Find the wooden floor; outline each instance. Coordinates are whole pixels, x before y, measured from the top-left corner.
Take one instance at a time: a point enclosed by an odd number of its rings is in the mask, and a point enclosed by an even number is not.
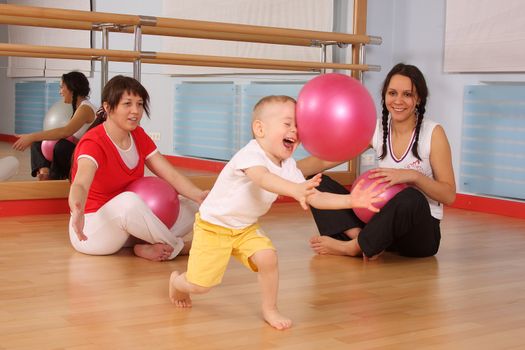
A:
[[[167,281],[171,270],[185,270],[187,257],[179,257],[172,262],[154,263],[135,257],[128,250],[114,256],[96,257],[79,254],[70,247],[66,231],[67,215],[0,218],[0,349],[192,349],[494,349],[525,349],[525,220],[515,219],[448,208],[442,227],[443,237],[441,250],[435,258],[409,259],[386,253],[380,260],[366,263],[356,258],[313,255],[306,240],[317,231],[310,214],[301,211],[296,204],[277,204],[261,222],[279,250],[281,278],[280,295],[280,310],[294,320],[294,328],[282,332],[273,330],[260,319],[257,277],[233,260],[222,284],[207,295],[195,297],[193,310],[175,309],[168,300]]]

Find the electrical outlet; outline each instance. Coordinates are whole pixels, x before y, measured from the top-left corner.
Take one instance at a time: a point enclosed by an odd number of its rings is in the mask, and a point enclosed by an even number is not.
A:
[[[365,166],[371,166],[375,164],[375,155],[373,154],[366,154],[366,153],[361,155],[361,164]]]
[[[148,134],[153,141],[159,141],[161,137],[160,132],[148,132]]]

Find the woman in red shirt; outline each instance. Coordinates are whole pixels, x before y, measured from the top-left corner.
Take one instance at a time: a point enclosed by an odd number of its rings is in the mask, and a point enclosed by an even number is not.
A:
[[[75,150],[72,171],[72,183],[69,195],[69,203],[71,214],[69,229],[71,243],[76,250],[85,254],[106,255],[115,253],[127,244],[131,236],[140,239],[133,247],[136,255],[150,260],[159,261],[172,259],[180,253],[188,252],[189,244],[183,242],[182,237],[192,230],[195,211],[208,192],[198,188],[186,177],[178,172],[160,153],[151,139],[139,125],[144,111],[149,115],[149,96],[145,88],[135,79],[119,75],[111,79],[102,90],[102,105],[93,128],[82,137]],[[170,183],[182,196],[179,216],[173,227],[169,228],[158,218],[137,194],[125,190],[132,182],[144,176],[144,165],[156,175]]]

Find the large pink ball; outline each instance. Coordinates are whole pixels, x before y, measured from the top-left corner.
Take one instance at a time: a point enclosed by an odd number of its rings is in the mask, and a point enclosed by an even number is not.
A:
[[[143,177],[131,183],[126,190],[136,193],[148,206],[157,217],[169,228],[173,226],[178,216],[180,207],[177,191],[166,181],[158,177],[151,176],[149,177]]]
[[[313,155],[319,158],[330,161],[343,161],[352,159],[364,151],[370,143],[375,129],[376,121],[376,112],[374,102],[366,88],[357,80],[349,76],[336,73],[330,73],[318,76],[306,83],[299,93],[296,111],[299,136],[305,149]]]
[[[43,155],[48,161],[52,162],[53,158],[54,148],[57,142],[57,140],[43,140],[41,144],[41,150]]]
[[[380,209],[384,207],[388,201],[401,191],[409,186],[405,184],[395,184],[387,189],[377,197],[379,197],[385,200],[373,204],[375,207]],[[365,223],[368,223],[375,213],[365,208],[354,208],[353,211],[357,215],[359,219]],[[370,179],[368,177],[372,171],[369,170],[358,177],[353,183],[352,190],[355,188],[355,184],[357,184],[360,180],[364,180],[362,187],[364,189],[368,188],[371,184],[375,182],[378,178]],[[385,188],[386,183],[377,185],[377,189]]]

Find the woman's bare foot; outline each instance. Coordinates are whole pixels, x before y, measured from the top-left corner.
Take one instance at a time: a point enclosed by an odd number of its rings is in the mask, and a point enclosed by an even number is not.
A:
[[[174,249],[170,245],[162,243],[157,243],[153,244],[136,244],[134,247],[134,252],[137,256],[153,261],[163,261],[168,260],[172,253]]]
[[[278,310],[276,309],[271,309],[269,310],[263,310],[263,317],[267,323],[271,325],[273,327],[279,330],[284,330],[290,328],[292,325],[292,320],[280,314]]]
[[[177,277],[181,274],[174,270],[170,276],[169,285],[169,296],[171,301],[176,307],[183,308],[192,308],[192,302],[189,294],[182,292],[176,288],[177,283],[176,282]]]
[[[361,228],[359,227],[356,227],[349,229],[343,232],[351,239],[356,239],[358,236],[361,230]]]
[[[317,254],[324,255],[343,255],[354,256],[361,255],[361,250],[356,240],[347,241],[343,241],[337,240],[328,236],[315,236],[310,239],[310,246]]]
[[[37,177],[39,181],[49,180],[49,173],[50,169],[48,168],[40,168],[37,173]]]

